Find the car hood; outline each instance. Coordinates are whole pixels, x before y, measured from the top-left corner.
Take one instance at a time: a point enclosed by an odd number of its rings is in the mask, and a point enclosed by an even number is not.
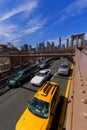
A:
[[[60,68],[59,67],[58,72],[63,72],[68,71],[68,68]]]
[[[13,82],[19,79],[20,78],[14,77],[10,79],[9,78],[8,82]]]
[[[36,76],[32,78],[31,83],[35,83],[38,84],[42,82],[44,78],[45,77]]]
[[[42,128],[46,122],[47,119],[41,118],[34,115],[27,109],[29,108],[27,108],[19,120],[16,125],[16,130],[41,130],[42,129],[43,130],[43,128]]]

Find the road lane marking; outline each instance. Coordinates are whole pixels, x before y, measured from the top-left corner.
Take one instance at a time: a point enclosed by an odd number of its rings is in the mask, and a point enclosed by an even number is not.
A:
[[[68,81],[67,85],[65,94],[64,98],[65,96],[62,109],[61,113],[60,122],[59,120],[58,130],[62,130],[63,128],[64,121],[65,117],[65,113],[67,105],[67,101],[69,93],[71,81],[71,77],[73,76],[70,76],[68,80]],[[74,65],[72,63],[71,69],[75,68],[74,67]]]
[[[56,72],[51,79],[52,80],[57,74],[57,72]]]

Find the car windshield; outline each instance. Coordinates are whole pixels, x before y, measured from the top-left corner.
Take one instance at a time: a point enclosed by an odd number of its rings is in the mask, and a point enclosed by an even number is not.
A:
[[[29,105],[28,108],[34,115],[44,118],[47,118],[48,116],[49,107],[49,103],[48,103],[37,98],[33,98],[33,99]]]
[[[43,77],[45,74],[45,73],[38,72],[37,75],[38,76],[39,76]]]
[[[15,74],[14,79],[19,79],[20,78],[22,73],[19,72]]]
[[[59,67],[64,68],[68,68],[68,66],[66,65],[62,65]]]
[[[47,64],[47,61],[43,61],[42,64]]]

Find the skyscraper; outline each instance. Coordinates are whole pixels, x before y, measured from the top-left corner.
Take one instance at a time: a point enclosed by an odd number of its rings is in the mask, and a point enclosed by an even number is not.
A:
[[[59,44],[58,48],[61,48],[61,36],[59,39]]]

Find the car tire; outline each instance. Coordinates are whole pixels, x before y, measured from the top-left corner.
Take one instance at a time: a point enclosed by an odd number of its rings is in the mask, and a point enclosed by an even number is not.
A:
[[[19,83],[16,85],[20,86],[21,84],[21,82],[17,82]]]
[[[12,87],[8,85],[9,89],[12,89]]]

